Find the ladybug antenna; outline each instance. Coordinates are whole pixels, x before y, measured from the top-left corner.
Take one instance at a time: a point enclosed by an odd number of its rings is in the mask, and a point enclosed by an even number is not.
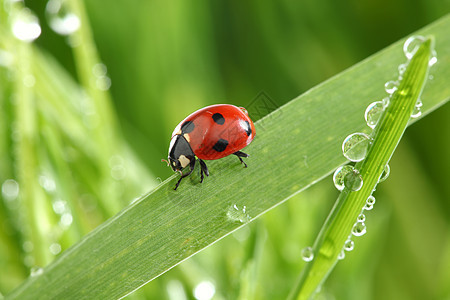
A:
[[[176,172],[179,172],[182,177],[183,175],[183,174],[181,170],[176,170]]]
[[[163,162],[167,163],[167,166],[169,166],[169,162],[165,159],[161,159],[161,162]]]

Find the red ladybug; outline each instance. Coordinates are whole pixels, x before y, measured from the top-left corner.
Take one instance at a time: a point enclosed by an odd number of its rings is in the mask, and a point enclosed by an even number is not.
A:
[[[196,111],[180,122],[173,132],[169,148],[169,154],[168,159],[170,165],[174,171],[180,172],[181,176],[176,185],[175,190],[177,189],[182,179],[191,174],[194,169],[197,157],[201,167],[200,173],[201,177],[200,182],[203,181],[204,175],[209,176],[208,168],[203,160],[215,160],[232,154],[236,155],[244,166],[248,167],[241,158],[249,155],[238,150],[240,150],[250,144],[255,135],[255,128],[245,108],[226,104],[218,104],[209,106]],[[181,170],[188,166],[190,170],[183,174]]]

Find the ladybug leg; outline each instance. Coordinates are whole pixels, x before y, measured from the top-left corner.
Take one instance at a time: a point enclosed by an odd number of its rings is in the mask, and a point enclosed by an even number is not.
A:
[[[209,176],[209,172],[206,164],[203,160],[199,159],[198,159],[200,163],[201,169],[200,171],[201,177],[200,183],[202,183],[204,178],[204,173],[207,176]]]
[[[177,189],[182,179],[188,176],[193,172],[195,165],[195,159],[192,159],[190,162],[189,166],[190,170],[186,173],[184,174],[180,171],[179,171],[181,175],[180,179],[178,181],[175,186],[174,190],[178,190]]]
[[[242,159],[242,157],[249,157],[249,155],[245,153],[240,151],[236,151],[235,153],[232,153],[237,156],[242,164],[244,164],[244,167],[247,167],[247,165]]]

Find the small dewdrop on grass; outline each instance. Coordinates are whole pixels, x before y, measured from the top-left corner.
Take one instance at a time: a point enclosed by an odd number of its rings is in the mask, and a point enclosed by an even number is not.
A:
[[[392,95],[395,91],[397,91],[399,83],[398,81],[389,81],[385,83],[385,89],[387,93]]]
[[[359,222],[359,221],[355,223],[352,230],[352,234],[355,236],[361,236],[365,234],[366,232],[366,226],[364,222]]]
[[[301,252],[301,256],[303,261],[308,262],[312,261],[314,258],[314,253],[312,247],[305,247]]]
[[[382,101],[375,101],[377,102],[373,102],[366,108],[365,115],[365,119],[367,124],[370,128],[374,129],[382,115],[384,111],[384,107],[385,107]]]
[[[382,174],[378,182],[380,183],[384,181],[389,177],[390,173],[390,168],[388,164],[387,164],[384,169]]]
[[[354,241],[350,239],[349,239],[345,242],[344,246],[344,250],[347,251],[352,251],[354,248]]]
[[[363,133],[353,133],[345,138],[342,146],[342,150],[343,154],[347,159],[351,161],[356,162],[363,160],[366,156],[368,147],[370,143],[370,137]]]

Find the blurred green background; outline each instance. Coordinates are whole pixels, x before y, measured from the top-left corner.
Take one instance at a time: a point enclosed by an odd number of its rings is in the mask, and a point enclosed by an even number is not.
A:
[[[78,211],[72,205],[73,225],[80,227],[72,234],[61,233],[55,238],[64,250],[97,225],[142,193],[149,190],[173,173],[160,159],[166,157],[171,132],[181,119],[197,109],[210,104],[225,103],[246,106],[263,90],[279,107],[314,86],[418,29],[450,12],[450,0],[350,1],[280,1],[276,2],[232,1],[189,2],[185,1],[90,0],[84,2],[101,62],[107,67],[107,75],[111,80],[110,95],[117,120],[117,140],[125,145],[123,150],[138,167],[127,167],[129,171],[144,174],[145,182],[140,182],[138,174],[115,188],[120,191],[118,203],[112,207],[94,199],[105,194],[89,192],[89,180],[77,179],[84,171],[72,172],[73,180],[78,183],[73,192],[83,203]],[[375,209],[367,214],[368,234],[356,240],[355,251],[347,253],[347,258],[340,262],[317,297],[327,299],[450,299],[450,233],[449,228],[450,206],[450,107],[448,103],[409,128],[391,163],[391,175],[375,194],[377,201]],[[331,180],[327,179],[268,213],[262,218],[221,241],[152,282],[130,297],[154,299],[195,299],[193,290],[200,282],[211,282],[215,289],[214,299],[231,299],[253,297],[257,299],[283,299],[291,288],[303,264],[299,254],[302,248],[311,245],[337,196]],[[6,294],[26,277],[34,264],[26,261],[27,230],[21,228],[20,222],[10,222],[17,214],[7,203],[0,206],[4,220],[0,237],[4,239],[0,269],[0,293]],[[42,32],[34,44],[57,61],[72,78],[82,83],[75,58],[66,36],[60,36],[50,29],[45,12],[47,1],[24,1],[39,16]],[[2,130],[1,143],[13,145],[1,153],[0,181],[20,177],[15,161],[14,140],[8,130]],[[9,101],[14,97],[14,81],[0,64],[2,100],[0,104],[6,115],[0,125],[14,123],[14,114]],[[99,166],[83,157],[76,156],[88,174]],[[48,168],[57,179],[60,169],[52,167],[54,160],[50,159]],[[50,193],[47,197],[55,210],[56,195]],[[105,164],[112,164],[107,156]],[[7,275],[4,270],[15,270]]]

